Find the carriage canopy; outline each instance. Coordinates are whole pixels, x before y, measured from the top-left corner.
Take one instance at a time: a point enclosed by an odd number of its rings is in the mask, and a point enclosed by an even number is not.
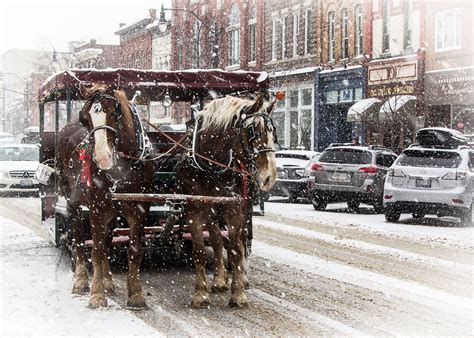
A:
[[[188,70],[176,71],[121,69],[106,69],[102,70],[92,69],[71,69],[56,74],[47,79],[40,89],[38,98],[40,102],[44,103],[56,100],[65,100],[69,98],[73,100],[83,100],[79,87],[95,84],[115,85],[116,87],[125,91],[128,97],[132,97],[137,90],[142,92],[142,98],[147,101],[161,101],[168,94],[173,100],[188,101],[198,98],[212,97],[213,93],[222,95],[240,92],[253,92],[267,90],[269,85],[268,73],[258,72],[211,70]]]

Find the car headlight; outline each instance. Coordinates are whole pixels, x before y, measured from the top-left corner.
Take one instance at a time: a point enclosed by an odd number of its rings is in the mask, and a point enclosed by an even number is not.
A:
[[[8,171],[1,171],[0,169],[0,178],[8,178],[9,176],[9,175]]]

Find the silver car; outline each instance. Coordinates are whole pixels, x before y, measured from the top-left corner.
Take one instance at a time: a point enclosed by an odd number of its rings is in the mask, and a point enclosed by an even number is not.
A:
[[[313,164],[311,168],[311,174],[313,178],[310,182],[312,195],[312,201],[313,205],[316,210],[324,210],[329,202],[347,202],[349,209],[357,209],[361,203],[365,203],[373,205],[378,213],[383,211],[383,188],[386,172],[398,156],[392,151],[386,148],[378,146],[330,145],[320,156],[317,163]]]
[[[466,146],[460,146],[455,149],[431,148],[426,148],[419,146],[414,146],[405,149],[390,169],[386,179],[384,193],[385,219],[393,223],[399,220],[401,213],[412,213],[413,218],[421,218],[428,214],[434,214],[440,216],[450,216],[459,217],[463,225],[470,225],[472,221],[472,211],[474,184],[474,150]]]

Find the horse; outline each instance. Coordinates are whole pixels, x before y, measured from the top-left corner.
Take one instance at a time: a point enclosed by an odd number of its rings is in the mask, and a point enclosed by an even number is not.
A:
[[[228,291],[228,275],[223,254],[223,241],[219,224],[227,225],[229,240],[228,254],[233,274],[229,307],[243,307],[249,304],[243,289],[248,285],[244,247],[244,242],[246,237],[245,220],[247,209],[246,191],[250,181],[257,180],[260,189],[267,191],[273,186],[276,178],[276,164],[273,146],[277,136],[270,115],[274,102],[264,102],[263,94],[259,94],[255,101],[229,96],[216,99],[208,103],[197,115],[193,131],[191,156],[185,154],[177,166],[176,174],[177,192],[185,194],[196,195],[237,197],[236,202],[216,205],[207,209],[204,205],[188,204],[184,209],[183,219],[190,228],[192,240],[192,256],[196,271],[195,288],[191,303],[193,308],[204,308],[210,305],[205,268],[206,254],[203,236],[203,227],[207,225],[210,240],[214,253],[214,277],[211,288],[213,292]],[[225,168],[214,163],[225,164]]]
[[[147,308],[139,277],[139,269],[143,254],[141,242],[144,224],[149,214],[150,203],[136,202],[113,202],[108,194],[112,192],[152,193],[154,174],[154,163],[147,161],[151,148],[140,118],[133,105],[130,105],[124,91],[96,84],[91,86],[81,87],[80,91],[85,101],[78,119],[72,121],[63,128],[58,137],[58,156],[57,161],[60,192],[67,200],[67,209],[71,217],[73,241],[74,276],[72,293],[82,295],[90,291],[89,308],[107,307],[106,294],[113,294],[115,289],[108,259],[108,252],[111,245],[114,222],[119,215],[126,220],[130,228],[130,239],[128,251],[128,266],[127,287],[128,291],[127,306],[133,308]],[[88,275],[84,249],[85,227],[81,218],[81,207],[87,207],[92,238],[92,259],[93,273],[92,284],[89,289]]]

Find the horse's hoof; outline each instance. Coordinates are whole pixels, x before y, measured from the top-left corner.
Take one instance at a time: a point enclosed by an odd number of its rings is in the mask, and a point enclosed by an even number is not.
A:
[[[108,295],[114,295],[115,293],[115,286],[112,280],[106,279],[104,279],[103,282],[104,287],[105,291]]]
[[[246,278],[243,282],[244,289],[248,289],[250,288],[250,284],[248,280]]]
[[[229,302],[229,306],[234,308],[238,308],[247,307],[248,305],[248,300],[245,294],[243,293],[237,296],[232,295],[230,300]]]
[[[88,280],[76,280],[73,284],[72,294],[81,295],[87,294],[90,290]]]
[[[212,286],[211,287],[212,292],[217,293],[222,292],[224,292],[228,291],[229,288],[226,282],[224,281],[214,281]]]
[[[93,294],[90,299],[89,302],[89,308],[94,309],[96,309],[100,307],[107,307],[107,301],[106,297],[102,294]]]
[[[201,309],[203,308],[207,308],[210,306],[211,302],[208,295],[194,295],[192,299],[191,306],[193,308]]]
[[[146,309],[147,307],[146,301],[144,296],[140,293],[138,293],[128,298],[127,303],[127,307],[138,310],[139,309]]]

